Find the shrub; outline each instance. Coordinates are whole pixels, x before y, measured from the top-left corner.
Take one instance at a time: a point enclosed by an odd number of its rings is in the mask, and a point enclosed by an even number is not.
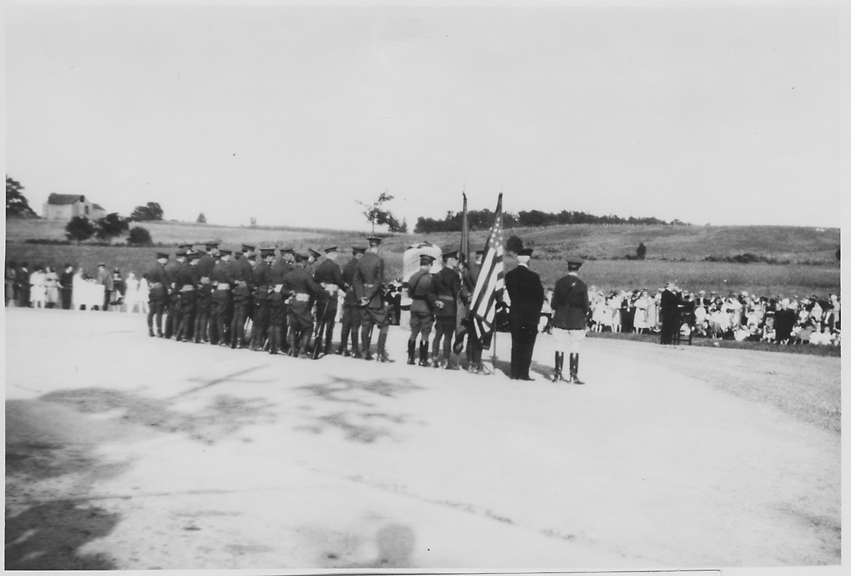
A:
[[[145,227],[135,226],[130,231],[127,240],[127,245],[140,246],[150,246],[152,243],[152,239],[150,233]]]
[[[69,221],[65,229],[66,237],[70,240],[78,242],[87,240],[95,234],[96,228],[95,224],[85,216],[76,216]]]

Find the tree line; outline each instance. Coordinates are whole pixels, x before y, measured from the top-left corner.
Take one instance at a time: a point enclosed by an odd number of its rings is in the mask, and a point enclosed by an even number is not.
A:
[[[535,210],[513,213],[503,212],[503,228],[532,227],[542,227],[560,225],[585,224],[613,225],[618,224],[641,225],[668,225],[668,222],[654,217],[638,218],[633,217],[623,218],[614,215],[598,216],[579,211],[570,211],[564,210],[552,213]],[[437,219],[422,217],[418,218],[414,229],[415,233],[426,234],[440,232],[456,232],[462,230],[463,218],[463,212],[456,213],[449,211],[443,219]],[[468,211],[468,222],[471,230],[486,230],[493,224],[494,213],[488,209]],[[669,224],[680,225],[685,224],[677,219]]]

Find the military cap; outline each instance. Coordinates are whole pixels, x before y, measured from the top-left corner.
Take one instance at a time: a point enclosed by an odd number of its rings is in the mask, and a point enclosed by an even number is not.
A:
[[[382,243],[382,239],[377,237],[368,237],[367,240],[370,246],[377,246],[381,244]]]
[[[161,252],[157,252],[157,259],[167,259],[169,258],[169,254],[167,253]]]
[[[188,258],[189,256],[190,261],[196,260],[200,258],[200,253],[196,251],[192,251],[187,254]]]
[[[418,257],[420,258],[420,265],[432,265],[435,259],[435,257],[428,254],[422,254]]]
[[[224,250],[220,250],[221,256],[228,256],[232,254],[232,251],[223,249]]]
[[[308,248],[309,254],[313,256],[315,258],[319,258],[321,255],[321,253],[311,248]]]
[[[106,267],[105,263],[100,263],[99,262],[98,267]]]
[[[204,244],[207,250],[212,250],[210,249],[218,248],[220,243],[215,241],[210,241],[212,242],[205,242]]]
[[[261,248],[260,250],[261,256],[262,258],[273,257],[274,257],[275,249],[273,248]]]
[[[234,254],[236,256],[241,256],[243,255],[243,251],[239,250],[237,251],[235,251]]]
[[[281,248],[280,251],[283,254],[294,254],[294,249],[292,248]]]
[[[179,257],[183,257],[187,256],[188,252],[188,250],[184,247],[182,247],[176,251],[176,256]]]
[[[567,258],[568,268],[569,271],[574,271],[579,269],[583,265],[583,261],[578,258]]]
[[[257,254],[253,252],[249,254],[246,258],[251,261],[256,261]]]
[[[352,253],[355,254],[361,254],[365,253],[366,249],[363,247],[353,247],[352,249]]]
[[[532,248],[523,248],[519,250],[518,249],[517,254],[519,256],[527,256],[531,257],[533,250]]]
[[[190,248],[191,248],[192,244],[190,243],[182,242],[178,244],[178,248],[186,250]]]
[[[300,252],[294,252],[294,255],[297,261],[301,262],[306,260],[309,258],[308,254]]]
[[[332,246],[334,247],[325,248],[324,251],[327,254],[333,253],[338,251],[336,246]]]
[[[478,249],[480,250],[476,250],[475,253],[477,255],[484,255],[485,251],[485,249]]]
[[[242,251],[247,253],[248,252],[253,252],[255,249],[255,247],[246,244],[242,244]]]
[[[441,255],[444,261],[450,259],[448,258],[453,258],[458,259],[458,250],[454,251],[445,252]]]

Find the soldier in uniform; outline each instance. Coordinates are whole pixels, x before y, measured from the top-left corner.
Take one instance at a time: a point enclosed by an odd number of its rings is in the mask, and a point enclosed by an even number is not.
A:
[[[411,331],[408,341],[408,364],[414,366],[417,336],[420,335],[419,354],[419,366],[428,366],[428,350],[430,333],[434,324],[434,315],[433,310],[435,299],[431,291],[432,276],[429,271],[435,259],[432,255],[420,254],[420,269],[412,275],[405,284],[408,294],[412,301],[410,308],[410,323]]]
[[[284,278],[293,269],[288,260],[293,249],[285,248],[280,250],[280,257],[272,263],[270,274],[270,279],[272,290],[269,295],[269,329],[270,353],[274,355],[281,351],[287,352],[289,349],[286,341],[287,327],[287,305],[282,291]]]
[[[511,379],[533,380],[529,374],[530,367],[540,319],[540,313],[544,299],[544,291],[539,275],[529,270],[528,265],[533,249],[520,249],[517,257],[519,265],[505,275],[505,285],[510,301],[509,317],[512,339],[511,362]]]
[[[317,334],[322,335],[324,326],[324,341],[323,354],[331,354],[331,346],[337,310],[337,296],[338,290],[346,290],[346,285],[340,267],[336,262],[338,252],[336,247],[325,248],[326,257],[316,268],[313,275],[314,281],[323,288],[317,300]]]
[[[353,279],[355,294],[362,313],[361,336],[364,351],[363,358],[367,360],[374,359],[370,353],[371,335],[374,326],[379,326],[379,331],[377,361],[382,362],[392,362],[386,352],[385,347],[389,322],[388,314],[382,295],[382,286],[384,278],[384,262],[378,255],[381,239],[373,237],[368,238],[369,248],[357,265]]]
[[[177,272],[184,262],[186,251],[186,244],[180,244],[176,253],[177,257],[175,261],[167,263],[165,267],[168,279],[168,288],[169,292],[166,310],[166,319],[164,332],[164,336],[167,340],[174,335],[179,321],[179,293],[175,288],[175,284],[177,277]]]
[[[197,270],[199,277],[199,287],[196,293],[196,313],[195,332],[194,339],[195,343],[209,342],[208,322],[209,323],[213,286],[211,282],[211,277],[218,253],[218,243],[214,242],[205,243],[206,252],[201,255],[197,266]]]
[[[177,341],[185,342],[190,340],[193,333],[193,322],[195,313],[196,291],[200,278],[197,268],[199,261],[199,253],[190,251],[186,256],[187,260],[178,271],[176,286],[179,294],[180,322],[176,334]]]
[[[343,280],[347,286],[343,302],[343,308],[341,318],[341,343],[337,353],[346,356],[351,355],[356,358],[360,356],[358,331],[361,323],[361,311],[354,290],[354,275],[359,261],[365,252],[363,247],[352,247],[352,258],[345,266],[342,271]],[[348,348],[348,341],[351,333],[352,348],[351,353]]]
[[[220,250],[220,260],[215,265],[212,272],[211,281],[214,287],[212,295],[210,322],[210,343],[222,346],[227,346],[229,335],[227,331],[230,319],[228,315],[230,309],[232,273],[229,265],[231,253],[229,250]]]
[[[433,275],[430,288],[435,317],[435,336],[432,346],[432,360],[434,368],[441,367],[448,369],[458,369],[457,364],[453,365],[452,360],[452,341],[456,330],[457,302],[461,287],[461,279],[457,270],[458,262],[458,251],[443,253],[443,268],[437,273]],[[441,359],[440,350],[441,339],[443,342],[443,354]]]
[[[168,275],[165,269],[165,266],[169,259],[168,253],[157,252],[157,261],[151,269],[145,275],[149,288],[149,309],[147,317],[147,323],[150,337],[154,337],[153,324],[154,317],[156,317],[157,336],[162,338],[164,335],[162,329],[162,317],[167,304],[168,294]]]
[[[272,280],[271,265],[274,259],[274,248],[261,248],[260,252],[261,258],[256,265],[253,271],[252,282],[254,286],[254,320],[251,349],[257,351],[262,351],[266,341],[269,322],[269,309],[270,303],[269,296],[272,286]]]
[[[309,247],[307,252],[308,256],[307,262],[305,266],[305,270],[312,278],[316,267],[316,263],[319,259],[321,257],[321,253]]]
[[[247,347],[245,340],[245,327],[252,301],[252,289],[251,285],[252,269],[250,262],[244,256],[243,252],[237,251],[235,260],[231,262],[230,266],[233,288],[231,292],[233,310],[230,327],[231,339],[230,344],[232,349]],[[252,247],[243,245],[247,248]]]
[[[674,334],[677,328],[678,314],[678,307],[680,299],[673,282],[668,282],[661,294],[660,314],[662,326],[660,336],[660,343],[664,345],[670,345],[674,343]]]
[[[313,300],[323,289],[309,276],[305,269],[309,255],[299,253],[295,253],[297,266],[285,276],[281,293],[291,302],[288,314],[289,328],[287,339],[290,349],[289,356],[309,357],[306,352],[314,325],[311,311]]]
[[[473,320],[465,319],[467,337],[466,356],[468,363],[468,370],[472,373],[481,374],[485,371],[482,362],[483,346],[475,331]],[[484,250],[478,250],[475,254],[475,262],[467,264],[464,271],[462,281],[462,298],[468,303],[468,310],[472,303],[472,298],[481,268],[482,261]]]
[[[590,311],[590,305],[587,286],[578,276],[578,271],[582,264],[582,260],[575,259],[568,259],[568,275],[560,279],[556,283],[550,303],[553,311],[552,327],[556,343],[555,362],[555,371],[552,379],[554,383],[560,380],[564,381],[563,373],[564,353],[565,348],[569,349],[569,383],[584,384],[578,377],[579,355],[580,345],[586,334],[587,324],[587,317]]]

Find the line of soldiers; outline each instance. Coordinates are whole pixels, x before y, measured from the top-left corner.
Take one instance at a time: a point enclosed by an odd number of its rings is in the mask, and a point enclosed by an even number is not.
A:
[[[369,237],[368,248],[352,247],[352,259],[342,268],[337,263],[338,247],[326,247],[323,261],[316,262],[323,255],[311,248],[307,254],[288,249],[259,248],[244,244],[241,251],[220,250],[218,242],[209,242],[195,249],[189,244],[180,245],[172,262],[168,253],[157,252],[157,263],[145,274],[149,287],[149,312],[147,318],[149,335],[185,341],[314,358],[332,353],[332,341],[340,293],[342,298],[340,346],[333,352],[339,355],[383,362],[393,362],[385,349],[391,314],[384,301],[384,262],[378,254],[381,238]],[[452,356],[460,353],[464,342],[451,343],[457,329],[459,298],[469,302],[478,274],[478,264],[472,264],[459,271],[457,252],[443,254],[444,268],[435,275],[429,273],[434,257],[421,256],[421,267],[407,283],[411,299],[411,334],[408,344],[408,364],[415,364],[416,339],[420,336],[419,365],[458,369],[461,362],[451,362]],[[468,333],[467,359],[471,372],[483,372],[481,345],[471,328]],[[433,326],[435,331],[431,363],[428,357],[428,340]],[[370,350],[376,326],[378,331],[376,356]],[[251,325],[250,337],[245,329]]]

